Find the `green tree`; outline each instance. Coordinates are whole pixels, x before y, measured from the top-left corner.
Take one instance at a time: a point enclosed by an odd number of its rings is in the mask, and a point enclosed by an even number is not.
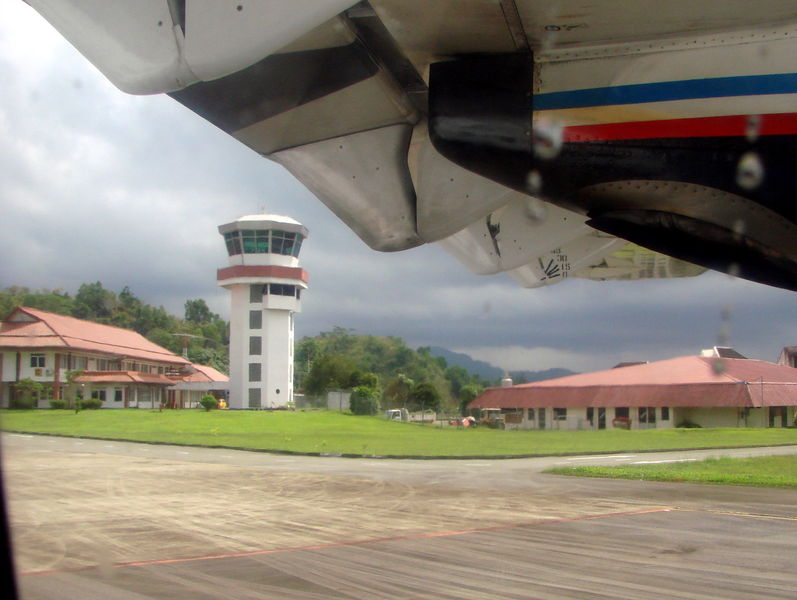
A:
[[[90,284],[82,284],[76,293],[73,315],[78,318],[96,321],[105,323],[109,322],[114,310],[118,306],[118,301],[114,292],[104,289],[100,281]]]
[[[412,389],[410,396],[413,408],[423,410],[427,409],[436,410],[440,409],[441,396],[436,387],[431,382],[418,382]]]
[[[483,393],[483,387],[477,384],[467,384],[460,389],[459,398],[459,404],[460,414],[466,415],[468,404]]]
[[[37,399],[39,395],[44,389],[44,385],[29,378],[25,378],[20,380],[13,384],[14,393],[11,399],[10,408],[15,409],[30,409],[34,408]]]
[[[187,300],[185,304],[185,320],[189,322],[198,324],[209,323],[219,318],[216,314],[211,312],[204,299],[196,299],[194,300]]]
[[[373,415],[378,413],[380,408],[379,401],[379,392],[374,388],[369,386],[361,385],[353,388],[350,398],[350,409],[353,414],[358,415]]]
[[[314,361],[305,381],[305,390],[311,395],[319,395],[331,388],[338,388],[347,389],[353,387],[352,383],[356,381],[359,371],[354,363],[344,356],[336,354],[325,354]]]

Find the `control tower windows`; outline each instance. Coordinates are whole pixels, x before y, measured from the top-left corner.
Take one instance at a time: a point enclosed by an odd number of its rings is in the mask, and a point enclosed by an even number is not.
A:
[[[224,234],[228,255],[232,256],[244,253],[249,254],[262,254],[269,253],[298,257],[303,239],[301,234],[279,230],[242,230],[228,232]]]

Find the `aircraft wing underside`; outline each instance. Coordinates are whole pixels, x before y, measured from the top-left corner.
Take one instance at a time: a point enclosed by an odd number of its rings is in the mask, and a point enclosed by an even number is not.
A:
[[[527,288],[550,284],[571,276],[606,279],[691,276],[713,268],[779,287],[797,290],[797,181],[790,163],[797,149],[797,70],[793,68],[797,31],[797,3],[792,0],[617,1],[547,0],[373,0],[354,4],[348,0],[151,0],[132,4],[123,0],[28,0],[31,4],[121,89],[132,93],[166,93],[251,148],[288,169],[371,247],[389,252],[437,241],[476,273],[506,272]]]

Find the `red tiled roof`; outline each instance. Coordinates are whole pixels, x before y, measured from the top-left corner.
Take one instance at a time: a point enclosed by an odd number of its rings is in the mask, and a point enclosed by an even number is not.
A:
[[[179,377],[179,381],[192,382],[198,382],[202,383],[209,382],[229,382],[229,377],[226,375],[211,367],[205,365],[191,364],[192,369],[193,367],[197,371],[184,376]]]
[[[132,371],[86,371],[73,379],[77,383],[128,383],[153,384],[158,385],[171,386],[175,384],[173,380],[161,374],[144,373]]]
[[[133,331],[30,308],[20,306],[0,324],[0,348],[43,348],[78,350],[173,364],[189,364],[188,360],[161,347]],[[23,315],[27,315],[34,320],[28,321],[11,321]]]
[[[502,388],[490,388],[469,405],[473,408],[501,407],[505,408],[649,406],[692,407],[730,406],[751,407],[797,405],[797,369],[757,360],[688,356],[661,361]]]

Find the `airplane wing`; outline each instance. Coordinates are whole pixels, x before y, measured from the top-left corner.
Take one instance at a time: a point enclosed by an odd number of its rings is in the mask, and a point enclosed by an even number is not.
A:
[[[372,248],[389,252],[438,241],[476,273],[507,272],[524,286],[548,285],[574,275],[596,279],[690,276],[709,268],[797,291],[797,181],[790,163],[797,149],[797,73],[792,65],[797,45],[797,4],[793,0],[615,1],[537,0],[259,0],[27,0],[122,90],[133,93],[166,93],[257,152],[289,170]]]

